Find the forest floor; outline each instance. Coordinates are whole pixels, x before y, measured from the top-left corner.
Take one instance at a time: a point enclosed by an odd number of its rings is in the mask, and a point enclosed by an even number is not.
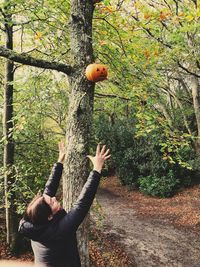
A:
[[[97,239],[93,241],[98,249],[98,255],[104,255],[98,266],[104,267],[147,267],[200,267],[200,186],[198,185],[179,191],[177,195],[171,198],[161,199],[144,195],[137,191],[131,191],[124,187],[121,187],[116,177],[108,177],[102,184],[98,191],[97,198],[96,211],[93,212],[93,216],[98,223],[95,227],[103,234],[103,241],[107,238],[111,240],[109,247],[106,251],[104,242],[99,243]]]
[[[120,186],[119,182],[115,176],[104,179],[98,191],[96,200],[94,204],[91,218],[92,226],[90,240],[90,257],[93,263],[92,266],[97,267],[195,267],[200,267],[200,186],[194,186],[190,188],[179,191],[177,195],[171,198],[165,199],[160,199],[148,196],[145,196],[137,191],[132,191],[125,187]],[[28,264],[33,259],[32,254],[25,254],[19,259],[9,256],[1,242],[0,251],[0,266],[8,266],[4,264],[1,265],[3,259],[15,260],[16,266],[22,261]]]

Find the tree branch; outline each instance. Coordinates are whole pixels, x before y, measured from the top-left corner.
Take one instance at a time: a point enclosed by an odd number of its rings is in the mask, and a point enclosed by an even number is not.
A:
[[[190,71],[185,67],[178,61],[179,62],[177,62],[179,67],[191,75],[196,76],[194,77],[200,78],[200,75],[197,74],[191,71]]]
[[[73,70],[72,66],[61,63],[55,62],[50,62],[45,60],[39,59],[34,58],[30,56],[25,53],[18,53],[6,48],[2,46],[0,46],[0,56],[19,63],[26,65],[28,65],[41,68],[55,70],[65,73],[65,74],[69,75],[71,74]]]
[[[165,0],[164,1],[164,2],[169,9],[171,12],[172,10],[172,9],[169,3]]]
[[[151,31],[150,29],[143,27],[142,26],[143,30],[144,30],[153,38],[163,45],[167,47],[168,48],[172,49],[172,46],[171,45],[164,42],[160,37],[156,37]]]
[[[6,18],[6,14],[4,12],[2,8],[0,8],[0,13],[4,16],[2,17]]]
[[[104,18],[102,19],[116,31],[119,38],[119,39],[121,46],[123,52],[126,57],[127,57],[127,56],[123,43],[119,32],[118,29],[107,20]]]
[[[189,123],[187,117],[185,113],[185,109],[181,102],[181,100],[174,94],[170,88],[171,87],[164,88],[166,87],[160,87],[162,90],[168,93],[173,97],[180,109],[183,117],[183,121],[187,130],[190,135],[192,135],[192,130],[190,128]]]
[[[116,6],[116,10],[120,10],[120,9],[122,6],[124,2],[124,0],[118,0],[118,2]]]
[[[110,94],[95,93],[95,97],[104,98],[117,98],[128,101],[129,100],[131,99],[129,98],[128,98],[116,95]]]

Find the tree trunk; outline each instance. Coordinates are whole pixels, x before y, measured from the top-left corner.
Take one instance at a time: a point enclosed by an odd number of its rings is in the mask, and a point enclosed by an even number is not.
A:
[[[191,76],[191,83],[192,93],[194,109],[196,119],[197,127],[197,139],[195,143],[195,147],[197,155],[200,156],[200,86],[198,78],[193,76],[192,78]]]
[[[17,232],[17,226],[16,215],[14,205],[14,194],[10,190],[14,181],[13,165],[14,163],[14,153],[13,130],[13,91],[14,69],[14,64],[11,60],[7,60],[5,66],[5,75],[4,98],[3,126],[4,146],[4,158],[3,162],[5,171],[4,178],[5,207],[6,217],[6,241],[9,245],[12,251],[14,251],[16,242]],[[12,19],[11,15],[6,15],[5,17],[6,43],[6,48],[13,49],[13,31],[11,23]],[[7,9],[9,8],[7,5]]]
[[[89,174],[88,161],[86,156],[89,152],[89,142],[90,138],[93,109],[94,87],[95,87],[94,83],[88,81],[85,77],[85,69],[87,65],[93,61],[92,38],[92,20],[94,7],[91,0],[71,0],[71,17],[70,24],[71,46],[72,63],[74,66],[74,73],[69,78],[70,87],[71,91],[69,99],[70,106],[69,104],[66,137],[66,158],[64,167],[63,182],[63,203],[65,208],[69,210],[79,194]],[[79,250],[81,258],[81,266],[84,267],[89,266],[88,245],[88,218],[82,225],[78,233]]]

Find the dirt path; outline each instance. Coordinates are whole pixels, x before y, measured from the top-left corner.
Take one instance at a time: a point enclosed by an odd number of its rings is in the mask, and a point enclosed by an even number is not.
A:
[[[200,267],[200,235],[198,235],[194,232],[187,229],[175,227],[166,219],[154,216],[147,216],[147,217],[139,215],[133,204],[130,201],[127,205],[127,200],[122,197],[124,196],[114,193],[111,187],[110,189],[100,188],[97,195],[97,199],[102,207],[105,217],[103,220],[104,232],[114,235],[117,240],[124,246],[125,250],[130,256],[134,258],[135,263],[132,267],[163,267],[161,266],[170,267]],[[125,266],[117,266],[121,267]]]

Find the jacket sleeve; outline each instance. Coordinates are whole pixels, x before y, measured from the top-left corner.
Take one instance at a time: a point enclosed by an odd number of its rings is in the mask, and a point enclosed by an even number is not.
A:
[[[61,232],[65,233],[65,232],[70,230],[71,229],[77,229],[84,219],[88,212],[91,206],[95,196],[100,180],[101,174],[96,171],[91,171],[89,176],[77,200],[73,206],[73,207],[64,217],[60,222],[60,228]]]
[[[45,185],[45,188],[43,193],[49,195],[51,197],[55,196],[55,195],[57,191],[62,174],[63,168],[63,164],[59,162],[58,162],[56,163],[55,163],[52,169],[51,173],[47,182]]]

